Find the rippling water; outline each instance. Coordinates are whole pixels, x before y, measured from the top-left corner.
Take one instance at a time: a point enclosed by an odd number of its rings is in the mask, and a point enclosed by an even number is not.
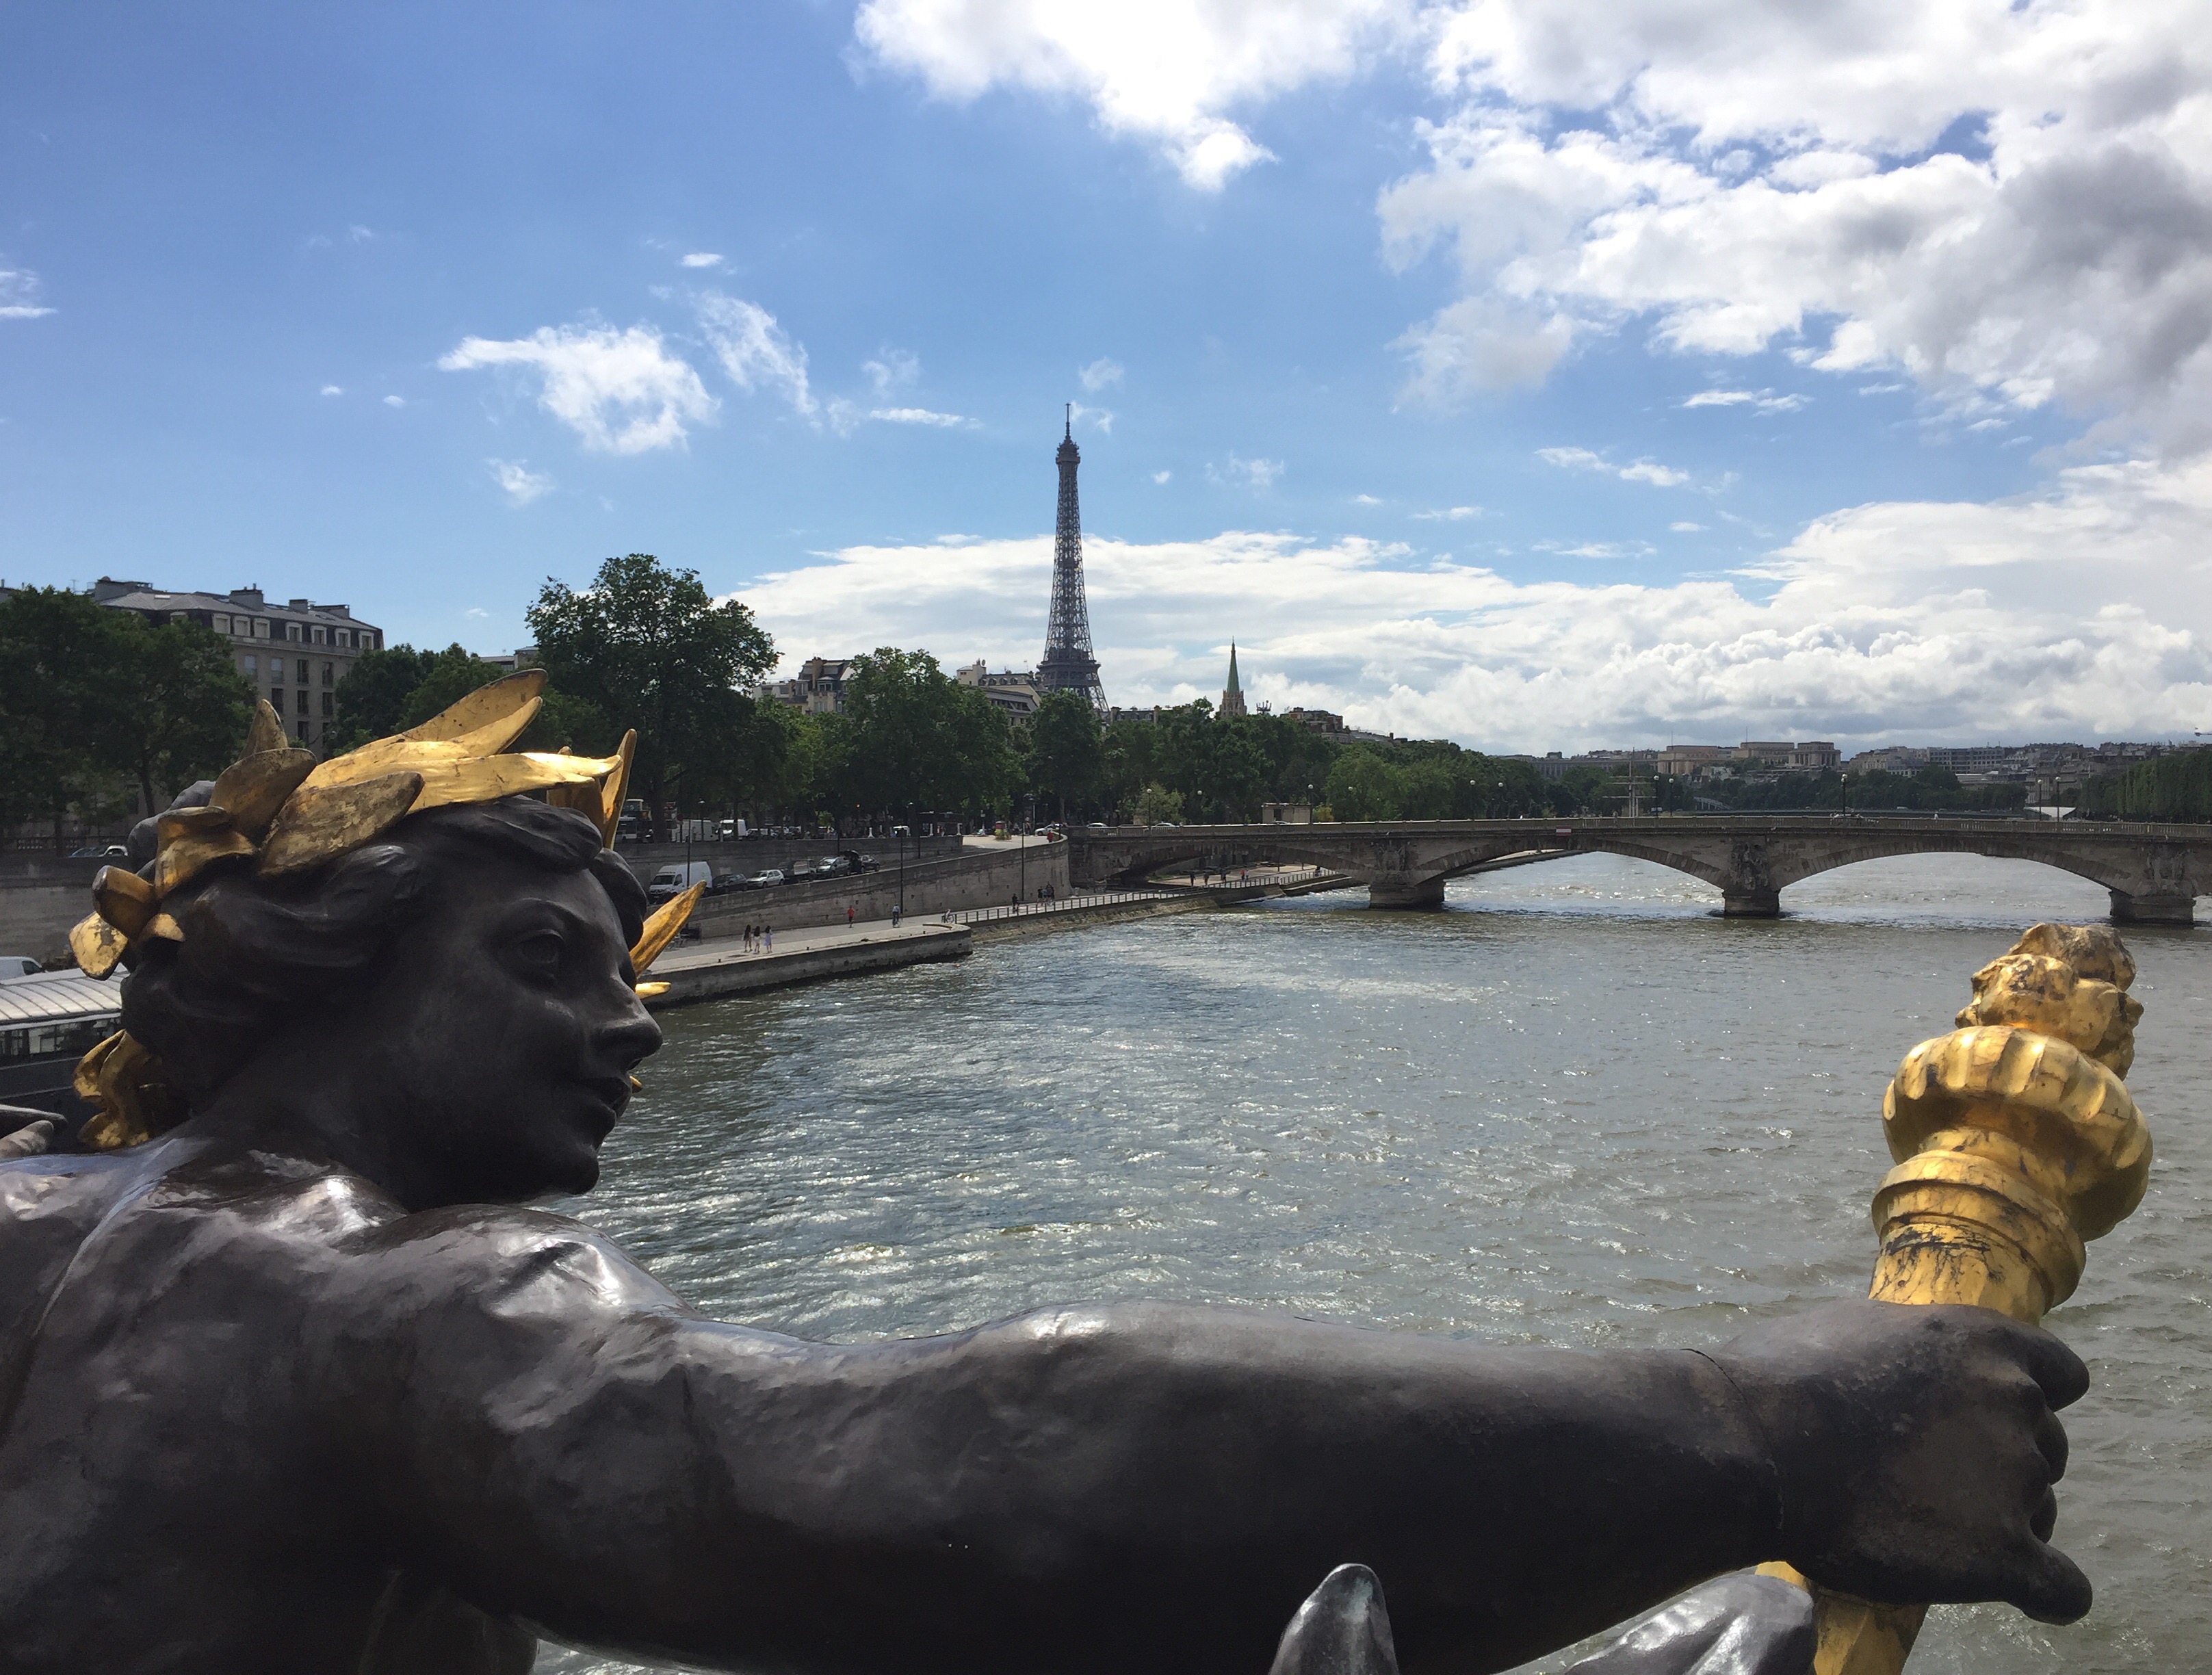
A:
[[[2034,919],[2094,920],[2108,911],[2103,890],[2032,864],[1924,856],[1864,865],[1792,889],[1782,922],[1722,921],[1715,891],[1642,863],[1591,856],[1456,883],[1443,913],[1374,913],[1354,892],[984,945],[971,960],[680,1010],[630,1118],[610,1143],[601,1191],[574,1206],[708,1313],[813,1338],[853,1339],[957,1328],[1056,1300],[1140,1296],[1265,1306],[1406,1330],[1581,1345],[1717,1342],[1753,1319],[1863,1290],[1873,1249],[1867,1201],[1884,1168],[1880,1095],[1905,1047],[1948,1028],[1972,972]],[[2092,1251],[2082,1288],[2051,1323],[2089,1360],[2097,1384],[2069,1418],[2074,1446],[2057,1535],[2096,1582],[2098,1606],[2081,1625],[2051,1629],[1997,1607],[1935,1612],[1911,1667],[1927,1675],[2212,1670],[2212,1144],[2205,1137],[2212,931],[2131,932],[2146,1013],[2130,1084],[2153,1122],[2159,1161],[2144,1207]],[[629,1668],[548,1648],[538,1669],[574,1675]]]

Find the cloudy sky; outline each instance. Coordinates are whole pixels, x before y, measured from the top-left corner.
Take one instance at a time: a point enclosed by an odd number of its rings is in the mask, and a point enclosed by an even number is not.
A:
[[[897,644],[1027,665],[1041,647],[1060,413],[1077,404],[1093,624],[1110,700],[1133,704],[1216,691],[1231,637],[1255,697],[1340,708],[1362,725],[1515,750],[1771,737],[1954,740],[2185,737],[2212,719],[2212,0],[865,0],[303,6],[199,2],[19,11],[0,70],[0,577],[84,584],[100,574],[343,600],[400,639],[505,649],[543,578],[581,581],[605,554],[647,549],[751,602],[793,657]]]

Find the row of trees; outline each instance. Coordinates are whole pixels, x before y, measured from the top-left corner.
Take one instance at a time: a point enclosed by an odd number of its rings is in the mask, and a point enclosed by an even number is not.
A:
[[[2212,750],[2191,749],[2154,758],[2126,769],[2092,779],[2082,787],[2078,805],[2084,813],[2130,819],[2159,821],[2202,821],[2212,819]]]

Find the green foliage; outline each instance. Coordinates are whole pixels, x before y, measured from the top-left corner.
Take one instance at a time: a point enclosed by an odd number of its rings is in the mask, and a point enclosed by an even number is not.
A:
[[[1062,819],[1079,810],[1086,810],[1100,786],[1106,767],[1103,741],[1096,711],[1082,695],[1065,690],[1045,693],[1027,725],[1029,779],[1033,790],[1052,798]]]
[[[2096,777],[2083,786],[2078,805],[2084,812],[2140,820],[2186,822],[2212,819],[2212,750],[2200,748],[2179,751],[2144,762],[2122,771]]]
[[[731,793],[754,754],[749,736],[757,715],[741,689],[757,681],[774,663],[773,642],[741,602],[712,600],[693,570],[672,571],[650,555],[633,554],[605,561],[589,587],[580,591],[549,579],[526,616],[553,687],[590,705],[616,738],[632,727],[640,734],[631,786],[658,822],[659,809],[677,792],[693,803]]]
[[[228,643],[207,629],[179,622],[155,626],[134,612],[117,610],[68,590],[27,588],[0,602],[0,806],[13,820],[72,810],[96,818],[121,812],[120,786],[136,788],[146,806],[159,808],[182,786],[219,772],[238,755],[251,714],[252,689],[234,668]]]
[[[1877,769],[1850,776],[1847,790],[1850,807],[1876,812],[1899,809],[1942,811],[2019,810],[2026,805],[2026,787],[2021,785],[1962,786],[1953,770],[1929,765],[1907,777]],[[1778,807],[1842,808],[1844,789],[1832,773],[1822,773],[1809,787],[1800,786],[1791,792],[1791,802],[1729,801],[1732,807]]]
[[[436,661],[436,654],[402,645],[362,652],[335,689],[336,720],[328,747],[334,754],[404,730],[410,698]]]
[[[927,653],[883,647],[852,660],[845,678],[845,713],[817,719],[818,782],[834,791],[836,805],[844,811],[959,810],[976,817],[1006,809],[1021,779],[1021,765],[1006,715],[976,688],[960,685]]]
[[[1146,786],[1137,798],[1133,812],[1138,823],[1148,826],[1165,822],[1181,824],[1182,820],[1183,804],[1182,795],[1155,784]]]

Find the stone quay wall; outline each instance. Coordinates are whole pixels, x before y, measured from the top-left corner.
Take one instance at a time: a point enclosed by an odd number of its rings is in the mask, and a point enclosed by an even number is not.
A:
[[[1048,846],[1031,844],[1024,853],[1010,844],[1003,849],[971,847],[957,855],[906,865],[904,890],[906,914],[920,919],[950,910],[1003,905],[1024,890],[1030,900],[1040,887],[1049,887],[1061,898],[1070,894],[1067,844],[1058,841]],[[896,865],[886,863],[878,871],[845,877],[710,896],[702,901],[691,920],[706,938],[739,936],[748,922],[784,930],[844,923],[848,906],[858,921],[888,918],[901,893]]]

